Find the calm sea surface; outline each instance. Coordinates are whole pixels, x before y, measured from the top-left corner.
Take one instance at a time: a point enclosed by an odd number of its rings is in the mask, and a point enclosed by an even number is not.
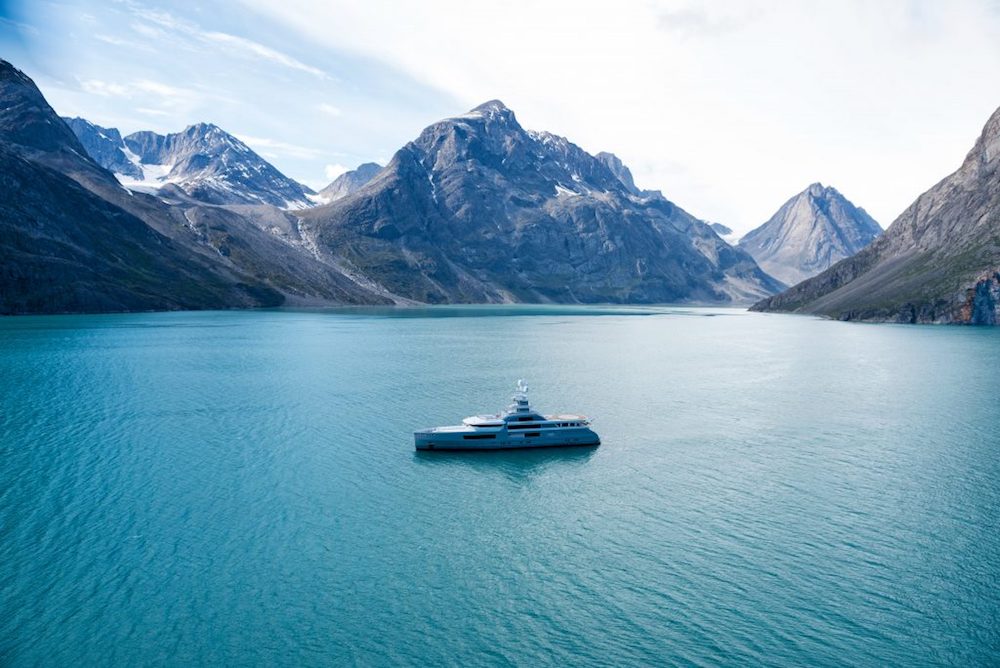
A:
[[[187,313],[0,318],[0,658],[1,665],[566,665],[997,665],[1000,661],[1000,329],[860,325],[722,309],[469,308]],[[598,449],[477,454],[415,453],[411,431],[502,408],[521,377],[528,379],[537,409],[589,413],[605,444]]]

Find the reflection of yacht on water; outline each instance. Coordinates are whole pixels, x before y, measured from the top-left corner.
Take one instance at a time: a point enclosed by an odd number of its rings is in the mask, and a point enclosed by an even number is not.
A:
[[[416,450],[479,450],[512,449],[570,446],[600,446],[600,438],[590,427],[590,422],[584,415],[566,414],[543,416],[530,409],[527,395],[528,387],[521,379],[507,411],[498,415],[482,415],[465,418],[462,425],[438,427],[414,432]]]

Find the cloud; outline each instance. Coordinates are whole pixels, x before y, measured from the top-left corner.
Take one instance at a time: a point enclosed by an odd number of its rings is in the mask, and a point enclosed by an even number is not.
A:
[[[304,159],[320,157],[325,153],[319,150],[269,138],[241,135],[237,135],[239,139],[259,153],[268,157],[285,156]]]
[[[218,44],[231,51],[272,62],[288,68],[305,72],[320,78],[326,78],[326,74],[319,69],[305,64],[298,60],[281,52],[248,39],[221,32],[202,32],[200,38]]]
[[[658,22],[660,27],[679,35],[697,35],[704,36],[715,35],[743,28],[760,16],[761,10],[748,3],[732,7],[720,2],[719,4],[700,6],[695,5],[664,9],[659,15]]]
[[[156,109],[144,107],[137,107],[135,110],[136,112],[151,116],[163,117],[167,117],[171,116],[170,112],[165,111],[160,109]]]
[[[86,79],[79,82],[82,90],[91,94],[107,97],[128,97],[130,94],[130,87],[126,85],[94,79]]]
[[[350,168],[340,164],[327,164],[324,169],[324,173],[328,181],[332,181],[346,172],[350,171]]]
[[[119,38],[115,36],[104,34],[96,34],[93,38],[99,41],[116,46],[138,46],[138,44],[132,41]]]
[[[37,28],[27,23],[17,21],[5,16],[0,16],[0,26],[9,26],[17,31],[31,35],[37,35],[41,33]],[[0,5],[0,11],[2,11],[2,5]]]
[[[341,109],[331,104],[326,103],[322,103],[317,106],[318,110],[328,115],[335,117],[340,117],[343,113]]]
[[[129,98],[143,94],[151,94],[167,101],[190,101],[198,98],[199,94],[192,90],[169,85],[161,82],[147,79],[141,79],[126,83],[111,82],[95,79],[84,79],[79,82],[82,90],[89,93],[104,96],[124,97]]]
[[[983,86],[1000,72],[1000,21],[994,0],[938,3],[921,0],[810,2],[767,0],[661,0],[614,4],[591,0],[536,2],[480,3],[473,8],[462,0],[431,0],[413,4],[382,0],[317,5],[306,0],[242,0],[244,4],[319,46],[382,62],[467,108],[496,97],[511,106],[524,126],[562,134],[591,152],[610,150],[621,156],[644,188],[658,189],[693,213],[745,232],[768,218],[780,204],[815,180],[831,183],[886,225],[922,191],[955,167],[998,102],[995,87]]]
[[[105,98],[118,98],[129,101],[117,105],[132,108],[145,115],[172,117],[178,120],[200,106],[207,99],[205,95],[194,90],[179,87],[148,79],[138,79],[127,82],[117,82],[91,78],[79,80],[79,89],[83,92]]]
[[[325,72],[280,51],[247,38],[220,31],[205,30],[195,22],[179,18],[167,12],[133,4],[130,8],[133,14],[143,20],[132,24],[133,29],[146,37],[161,37],[167,33],[192,39],[201,44],[211,46],[230,54],[262,60],[290,69],[307,73],[321,79],[329,78]]]

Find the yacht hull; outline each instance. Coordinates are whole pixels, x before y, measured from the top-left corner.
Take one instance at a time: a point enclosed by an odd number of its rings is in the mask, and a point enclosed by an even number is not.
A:
[[[578,429],[568,430],[560,429],[555,431],[567,433],[542,433],[537,436],[528,436],[519,433],[509,434],[502,431],[492,434],[493,438],[484,438],[485,434],[474,432],[436,432],[432,430],[414,432],[415,446],[416,450],[429,451],[477,451],[550,448],[561,447],[595,447],[600,445],[600,437],[590,429]]]

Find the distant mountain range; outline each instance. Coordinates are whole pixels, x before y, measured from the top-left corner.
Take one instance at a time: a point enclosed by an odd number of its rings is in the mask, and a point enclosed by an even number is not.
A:
[[[66,118],[66,122],[77,136],[90,156],[102,166],[115,174],[123,184],[133,188],[137,186],[155,190],[169,185],[178,188],[191,198],[210,204],[268,204],[282,208],[303,208],[312,205],[308,197],[313,191],[284,175],[238,139],[212,124],[202,123],[192,125],[177,133],[162,135],[147,131],[141,131],[122,137],[117,129],[100,127],[82,118]]]
[[[737,303],[773,293],[780,285],[759,269],[750,256],[723,243],[708,226],[656,193],[637,189],[626,167],[611,154],[593,157],[559,136],[522,129],[511,111],[497,101],[435,124],[398,152],[384,170],[371,163],[346,174],[317,196],[282,174],[236,138],[211,124],[196,124],[177,134],[134,133],[127,136],[81,119],[60,119],[28,77],[0,60],[0,201],[0,246],[6,258],[0,280],[0,313],[105,311],[263,306],[287,304],[509,301],[624,302],[702,301]],[[307,208],[311,197],[331,199],[326,206]]]
[[[850,257],[869,244],[882,232],[882,228],[862,209],[855,206],[834,188],[815,183],[790,199],[765,223],[742,237],[737,245],[749,253],[766,272],[790,286],[817,274],[844,258]]]
[[[464,114],[435,123],[397,152],[388,165],[358,191],[333,203],[297,213],[323,256],[383,287],[395,297],[424,302],[665,302],[688,301],[738,302],[774,292],[780,285],[760,269],[749,255],[726,244],[704,223],[660,195],[636,188],[627,169],[611,153],[596,158],[560,136],[522,129],[510,108],[494,100]]]
[[[818,314],[841,319],[904,322],[997,324],[1000,319],[1000,108],[987,121],[981,135],[959,169],[925,192],[875,241],[855,255],[841,261],[824,272],[752,307],[759,311],[787,311]]]
[[[321,203],[329,203],[343,198],[354,193],[371,180],[382,169],[382,165],[372,162],[362,164],[355,169],[344,173],[319,192],[316,200]]]
[[[431,125],[397,152],[385,167],[369,162],[341,176],[318,194],[288,178],[239,140],[212,124],[197,124],[170,135],[140,132],[125,136],[82,119],[60,119],[28,77],[0,59],[0,313],[51,313],[335,304],[513,302],[598,303],[756,303],[759,310],[796,310],[845,318],[948,322],[995,322],[1000,278],[997,225],[1000,118],[995,115],[961,169],[919,199],[890,229],[863,250],[778,296],[783,284],[760,267],[755,259],[788,282],[858,250],[879,232],[873,220],[832,189],[816,184],[786,203],[770,221],[734,246],[730,229],[699,220],[656,191],[639,189],[624,163],[610,152],[592,155],[559,135],[523,129],[510,109],[497,100]]]

